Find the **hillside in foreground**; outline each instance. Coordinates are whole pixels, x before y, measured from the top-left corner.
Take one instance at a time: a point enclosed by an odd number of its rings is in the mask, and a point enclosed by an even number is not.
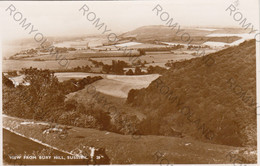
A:
[[[256,146],[257,135],[256,134],[256,77],[256,63],[255,40],[250,40],[233,47],[202,57],[176,63],[173,67],[156,80],[151,83],[149,87],[139,90],[130,90],[127,101],[130,105],[143,111],[147,118],[141,123],[139,132],[143,134],[162,135],[174,136],[179,132],[185,137],[191,137],[196,139],[214,143],[236,146]],[[213,59],[215,63],[208,66],[207,58]]]
[[[256,151],[249,148],[226,146],[200,142],[187,138],[179,138],[160,136],[148,136],[134,137],[130,135],[122,135],[110,132],[96,130],[76,127],[70,127],[67,137],[60,139],[59,134],[51,132],[47,134],[42,131],[49,124],[45,122],[40,122],[7,116],[3,116],[3,127],[9,131],[15,132],[37,141],[51,146],[57,148],[57,150],[69,153],[76,152],[82,150],[82,146],[93,146],[96,148],[104,148],[106,153],[110,160],[110,164],[187,164],[215,164],[220,163],[224,164],[241,163],[256,163]],[[4,144],[9,141],[4,139]],[[14,151],[15,154],[20,152]]]

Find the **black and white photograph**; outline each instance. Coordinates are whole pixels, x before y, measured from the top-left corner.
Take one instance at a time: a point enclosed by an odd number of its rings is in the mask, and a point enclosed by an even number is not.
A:
[[[2,78],[1,103],[1,165],[145,165],[157,165],[164,166],[204,164],[220,164],[236,166],[259,165],[259,138],[260,101],[257,97],[260,93],[258,86],[260,36],[259,25],[259,0],[162,0],[128,1],[0,1],[0,45]]]

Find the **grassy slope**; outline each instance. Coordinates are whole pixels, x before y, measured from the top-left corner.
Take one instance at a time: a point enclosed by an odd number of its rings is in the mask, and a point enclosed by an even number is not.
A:
[[[154,155],[156,152],[164,154],[164,158],[168,160],[171,163],[186,163],[184,164],[193,163],[233,163],[227,155],[230,152],[239,153],[243,152],[243,148],[229,146],[217,145],[195,141],[191,139],[187,139],[161,136],[143,136],[139,139],[133,138],[129,135],[123,135],[112,133],[108,133],[104,131],[74,127],[68,131],[68,137],[65,139],[60,139],[57,134],[52,133],[47,135],[43,135],[42,132],[43,125],[20,125],[20,123],[29,120],[27,120],[4,116],[3,119],[3,127],[8,127],[13,130],[28,137],[34,138],[62,150],[71,151],[76,148],[81,144],[98,147],[104,147],[108,156],[113,164],[128,164],[133,163],[138,164],[142,163],[143,164],[159,164],[162,159],[157,160],[157,157]],[[165,159],[162,163],[166,163]],[[249,160],[245,160],[243,161],[249,162]],[[238,158],[241,159],[237,154]],[[255,159],[250,161],[253,162]]]
[[[160,77],[164,86],[169,87],[173,93],[172,97],[176,96],[177,100],[171,102],[168,100],[169,94],[165,94],[167,88],[163,88],[164,93],[160,93],[160,89],[163,85],[157,86],[156,81],[153,81],[148,88],[140,90],[132,97],[133,102],[130,104],[142,109],[144,114],[153,116],[154,120],[164,121],[165,123],[159,123],[163,129],[168,126],[173,126],[180,131],[194,138],[203,139],[202,133],[198,131],[194,123],[190,123],[185,116],[182,115],[177,111],[184,106],[190,107],[192,114],[192,119],[199,119],[206,124],[207,128],[213,130],[215,135],[213,142],[223,144],[239,146],[244,145],[256,145],[256,110],[254,104],[250,106],[249,102],[243,101],[239,88],[234,91],[235,84],[243,88],[242,92],[246,92],[249,97],[255,101],[256,97],[256,76],[255,43],[254,39],[243,43],[238,46],[232,47],[203,57],[181,62],[175,63],[175,66],[165,73]],[[215,60],[215,65],[207,66],[205,58],[210,57]],[[235,83],[230,84],[226,82],[232,78]],[[176,103],[179,101],[184,104],[178,107]]]

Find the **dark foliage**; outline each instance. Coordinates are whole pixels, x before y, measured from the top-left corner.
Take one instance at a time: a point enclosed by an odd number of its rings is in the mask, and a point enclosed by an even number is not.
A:
[[[126,75],[134,75],[134,71],[133,73],[132,69],[129,69],[126,73]]]
[[[256,66],[255,39],[242,43],[238,46],[231,47],[209,55],[181,62],[174,63],[169,70],[163,72],[161,77],[151,83],[148,88],[139,90],[131,90],[126,101],[135,107],[139,107],[147,117],[145,121],[143,121],[139,127],[140,134],[173,135],[177,132],[183,133],[183,134],[200,140],[235,146],[239,146],[256,145]],[[205,137],[210,129],[215,136],[211,139]],[[147,72],[153,73],[152,67]],[[233,79],[232,83],[227,81]],[[211,63],[213,58],[214,64]]]
[[[2,84],[6,86],[11,88],[15,86],[14,85],[12,81],[5,76],[4,75],[3,73],[2,75]]]
[[[62,90],[65,95],[70,93],[73,92],[83,89],[85,86],[99,80],[104,79],[100,76],[98,76],[92,77],[89,76],[80,80],[71,79],[66,81],[61,82],[60,85]]]
[[[110,117],[108,113],[101,110],[87,110],[83,105],[78,103],[75,101],[65,101],[65,95],[69,93],[77,91],[84,88],[86,84],[90,84],[98,80],[102,79],[102,77],[89,77],[79,80],[70,80],[60,83],[52,71],[46,70],[39,70],[36,68],[31,68],[27,69],[23,69],[22,72],[25,76],[24,78],[24,82],[30,85],[19,85],[17,88],[13,88],[12,82],[7,78],[3,75],[3,113],[9,115],[23,118],[39,120],[53,122],[58,122],[67,125],[71,125],[85,127],[90,127],[102,129],[106,129],[110,127]]]

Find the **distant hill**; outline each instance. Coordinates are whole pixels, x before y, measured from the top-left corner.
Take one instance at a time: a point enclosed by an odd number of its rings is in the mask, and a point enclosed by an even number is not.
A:
[[[165,41],[172,42],[189,43],[184,41],[188,40],[187,39],[187,34],[183,36],[183,42],[180,37],[183,33],[187,33],[191,36],[193,40],[193,44],[197,43],[201,43],[210,38],[206,38],[205,36],[214,32],[215,33],[240,33],[245,32],[238,28],[220,28],[216,29],[204,28],[184,27],[177,25],[173,30],[172,27],[161,25],[151,25],[149,26],[143,26],[131,31],[124,33],[119,36],[121,40],[128,39],[137,40],[135,41],[144,42]],[[226,37],[216,37],[212,38],[208,41],[221,41],[225,42],[227,40]],[[231,42],[236,40],[239,38],[229,37],[229,42]],[[176,34],[177,30],[179,32]]]
[[[169,40],[174,37],[176,36],[176,32],[178,28],[179,27],[175,27],[174,31],[171,27],[160,25],[152,25],[150,26],[144,26],[136,29],[132,31],[127,32],[121,35],[120,36],[120,37],[125,38],[129,37],[133,37],[140,41],[148,41],[152,39],[157,40],[163,40],[161,41]],[[211,34],[207,31],[199,30],[184,29],[187,30],[184,32],[189,32],[191,36],[192,35],[202,35]],[[180,29],[180,30],[184,30],[183,29],[181,26]],[[180,31],[182,32],[184,31]]]
[[[215,143],[238,146],[256,145],[256,108],[255,104],[256,98],[256,63],[255,40],[250,40],[242,43],[238,46],[231,47],[215,53],[210,54],[204,57],[197,58],[182,62],[178,62],[160,77],[151,83],[147,88],[139,90],[130,90],[128,97],[127,102],[134,107],[138,107],[147,117],[145,121],[140,125],[140,134],[167,135],[176,136],[176,133],[181,133],[186,137],[192,137],[200,140],[209,141]],[[205,58],[214,58],[215,62],[212,66],[206,65]]]

